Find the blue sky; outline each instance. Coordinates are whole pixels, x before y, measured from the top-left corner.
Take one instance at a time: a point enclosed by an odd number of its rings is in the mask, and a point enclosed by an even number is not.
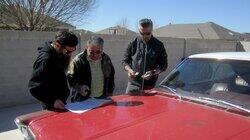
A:
[[[220,25],[237,32],[250,32],[250,0],[99,0],[96,6],[90,13],[83,24],[76,25],[78,26],[76,27],[93,31],[97,31],[113,26],[118,22],[125,18],[129,20],[129,28],[136,31],[136,24],[139,19],[147,17],[152,19],[157,26],[162,26],[166,25],[170,23],[174,24],[191,23],[200,23],[210,21],[214,22]]]

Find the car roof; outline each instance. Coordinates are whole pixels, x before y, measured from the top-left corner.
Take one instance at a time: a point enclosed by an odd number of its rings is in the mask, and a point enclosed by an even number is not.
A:
[[[213,53],[209,53],[197,54],[189,56],[188,58],[200,58],[215,59],[226,59],[241,60],[246,60],[250,61],[250,52],[217,52]]]

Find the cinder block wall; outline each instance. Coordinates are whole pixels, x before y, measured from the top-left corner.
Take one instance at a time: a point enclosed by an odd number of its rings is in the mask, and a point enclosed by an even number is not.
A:
[[[11,106],[15,105],[24,104],[37,101],[29,94],[27,86],[32,70],[32,66],[35,59],[37,55],[37,47],[46,41],[54,40],[55,32],[35,32],[13,31],[0,31],[0,100],[0,108],[7,106]],[[209,40],[189,39],[167,38],[160,37],[159,39],[163,42],[167,51],[168,55],[168,59],[169,65],[168,70],[161,75],[158,82],[162,80],[170,70],[174,68],[175,65],[181,61],[181,58],[186,57],[192,54],[207,52],[226,51],[236,51],[236,41],[216,40]],[[115,79],[116,86],[115,91],[116,94],[121,94],[125,90],[127,82],[127,76],[122,67],[121,62],[123,54],[128,44],[134,37],[132,36],[106,35],[98,35],[104,38],[105,44],[104,51],[109,54],[112,60],[115,67],[116,72]],[[84,50],[84,47],[90,35],[79,35],[81,41],[79,45],[76,54]]]

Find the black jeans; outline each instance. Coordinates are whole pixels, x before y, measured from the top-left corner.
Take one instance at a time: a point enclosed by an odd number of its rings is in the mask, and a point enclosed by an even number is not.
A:
[[[141,91],[142,90],[141,87],[142,89],[141,85],[137,85],[130,82],[128,82],[126,90],[126,94],[133,93],[137,93]],[[144,85],[143,91],[144,90],[149,90],[155,87],[153,86],[155,85],[150,86],[148,85]]]
[[[41,103],[41,106],[42,110],[54,110],[54,107],[52,105],[44,104],[46,103]]]

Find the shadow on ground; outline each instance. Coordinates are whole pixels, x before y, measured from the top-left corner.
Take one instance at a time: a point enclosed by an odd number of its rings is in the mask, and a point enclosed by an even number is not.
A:
[[[14,130],[12,129],[17,129],[16,125],[14,123],[14,119],[18,116],[29,113],[41,110],[40,104],[28,104],[24,105],[21,105],[12,107],[2,108],[0,110],[0,123],[1,121],[0,128],[0,133],[7,131]]]

